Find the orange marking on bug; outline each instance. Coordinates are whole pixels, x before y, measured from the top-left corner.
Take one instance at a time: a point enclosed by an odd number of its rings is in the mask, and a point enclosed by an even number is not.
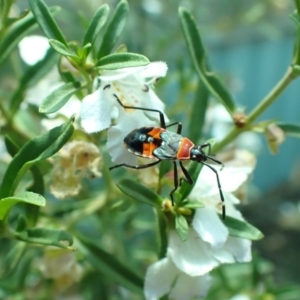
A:
[[[143,151],[142,156],[145,157],[150,158],[154,158],[153,154],[152,153],[155,149],[156,147],[154,143],[143,143]]]
[[[147,133],[152,136],[154,138],[160,139],[160,133],[166,131],[166,130],[162,128],[155,127],[149,132]]]
[[[193,143],[187,138],[183,138],[181,142],[180,146],[178,150],[176,158],[180,160],[189,160],[190,158],[190,151],[193,146],[194,148],[194,143]]]

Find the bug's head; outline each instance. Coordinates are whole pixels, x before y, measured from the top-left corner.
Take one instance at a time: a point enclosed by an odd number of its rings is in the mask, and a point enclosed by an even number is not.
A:
[[[203,150],[201,146],[194,146],[190,151],[190,159],[194,161],[201,162],[202,162],[206,161],[208,157],[207,156],[205,152]]]

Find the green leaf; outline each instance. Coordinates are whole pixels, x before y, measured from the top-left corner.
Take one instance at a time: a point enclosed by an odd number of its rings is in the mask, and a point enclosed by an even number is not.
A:
[[[114,255],[112,255],[100,248],[100,246],[95,243],[95,240],[91,240],[81,234],[77,234],[78,239],[78,243],[76,245],[85,258],[90,264],[92,268],[96,270],[101,276],[105,276],[108,280],[115,281],[122,285],[128,289],[142,294],[143,286],[143,279],[127,266],[123,263],[117,260]]]
[[[39,206],[45,206],[46,202],[45,198],[41,195],[31,192],[24,192],[24,193],[1,199],[0,204],[0,220],[3,220],[6,216],[11,208],[16,204],[21,203],[25,203],[34,205]]]
[[[43,100],[41,105],[39,109],[39,112],[47,114],[56,112],[57,111],[66,104],[73,94],[75,94],[80,88],[80,83],[78,82],[72,83],[74,82],[72,82],[61,85],[53,91]]]
[[[53,39],[49,39],[49,43],[54,50],[60,54],[64,56],[68,56],[70,57],[79,59],[78,55],[77,54],[73,52],[62,43],[60,41]]]
[[[33,165],[37,162],[47,158],[51,156],[59,150],[68,140],[71,136],[74,130],[73,123],[74,119],[72,118],[62,125],[54,128],[42,135],[31,140],[25,144],[15,156],[10,163],[4,175],[0,192],[0,197],[3,198],[8,197],[12,195],[18,183],[26,171]]]
[[[252,225],[246,222],[233,218],[229,216],[226,216],[226,218],[223,222],[227,227],[229,231],[229,235],[231,236],[252,240],[259,240],[263,238],[264,236],[262,232],[258,229]]]
[[[206,206],[202,203],[203,202],[198,201],[188,200],[187,202],[183,202],[182,204],[184,207],[193,209],[202,208]]]
[[[46,75],[53,67],[58,61],[58,54],[51,49],[49,49],[45,57],[34,65],[29,67],[25,72],[21,79],[19,81],[19,86],[16,91],[12,96],[9,102],[10,103],[9,114],[10,119],[12,119],[14,115],[18,110],[21,104],[24,99],[24,94],[28,87],[33,85]]]
[[[29,228],[31,229],[26,229],[22,231],[18,231],[14,232],[15,237],[18,239],[28,243],[32,243],[36,244],[56,246],[62,248],[73,250],[75,249],[71,247],[70,247],[73,243],[73,238],[70,234],[65,231],[56,229],[42,228]],[[65,245],[67,241],[68,245]]]
[[[300,17],[297,12],[295,12],[291,14],[290,13],[289,17],[293,22],[294,20],[294,22],[299,29],[300,27]]]
[[[208,104],[209,92],[205,85],[203,83],[201,79],[199,77],[199,81],[197,90],[195,94],[193,105],[191,109],[191,113],[189,125],[189,137],[194,143],[198,143],[201,139],[203,125],[204,123],[207,106]]]
[[[144,56],[139,54],[133,53],[115,53],[103,57],[98,61],[96,65],[96,69],[105,70],[112,70],[131,67],[144,66],[149,64],[151,62]]]
[[[158,208],[154,210],[156,217],[157,223],[156,221],[157,227],[157,235],[156,233],[157,238],[158,258],[161,259],[165,257],[167,252],[168,242],[168,226],[165,213],[160,209],[162,208]]]
[[[51,13],[44,1],[40,0],[28,0],[31,10],[35,17],[37,22],[44,33],[48,38],[49,39],[55,39],[59,41],[67,47],[68,47],[68,45],[63,34],[60,30],[58,26]]]
[[[121,0],[118,4],[116,8],[113,16],[106,30],[100,47],[97,56],[98,59],[110,53],[115,45],[124,28],[129,11],[129,7],[127,1],[125,0]]]
[[[280,127],[286,134],[293,137],[300,138],[300,124],[294,123],[289,123],[279,122],[275,124]]]
[[[84,46],[88,44],[93,44],[97,36],[102,28],[106,22],[108,17],[109,11],[110,10],[108,4],[103,4],[105,5],[100,6],[92,18],[92,19],[85,34],[82,45]]]
[[[40,194],[44,194],[44,182],[43,177],[38,167],[33,165],[30,169],[31,172],[33,177],[33,182],[32,186],[28,188],[29,191],[34,192]],[[20,148],[18,146],[9,136],[5,136],[5,139],[4,139],[7,150],[9,154],[13,157],[17,154]]]
[[[182,30],[189,50],[191,55],[194,66],[199,76],[208,89],[215,98],[224,104],[229,113],[233,113],[236,109],[236,105],[233,100],[230,94],[227,90],[222,84],[216,75],[207,69],[207,63],[205,58],[206,54],[201,39],[198,29],[193,16],[184,8],[180,6],[179,11],[179,15],[181,23]]]
[[[10,54],[16,47],[22,38],[28,34],[31,31],[37,27],[37,25],[34,17],[32,13],[30,13],[25,17],[17,21],[11,26],[6,30],[5,34],[0,40],[0,64],[5,61]],[[53,7],[49,9],[53,14],[57,12],[58,11],[57,7]]]
[[[186,241],[188,239],[189,231],[189,227],[188,223],[186,219],[183,215],[179,214],[177,214],[175,218],[175,228],[178,235],[182,241]]]
[[[125,194],[138,201],[139,201],[143,202],[152,206],[159,206],[162,202],[162,200],[158,194],[157,194],[151,189],[135,181],[129,179],[125,179],[120,181],[117,185],[121,191]]]

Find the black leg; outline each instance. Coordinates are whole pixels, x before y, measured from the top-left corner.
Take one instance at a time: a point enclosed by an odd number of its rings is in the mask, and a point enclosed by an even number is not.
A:
[[[208,149],[208,156],[211,152],[211,144],[209,143],[205,143],[201,145],[200,148],[201,150],[208,147],[209,151]]]
[[[209,155],[211,152],[211,145],[210,143],[206,143],[200,146],[201,150],[204,148],[208,147],[209,148],[208,155],[207,155],[205,156],[209,159],[215,162],[216,163],[223,165],[221,166],[221,170],[223,169],[224,165],[222,162],[210,156]]]
[[[178,126],[177,129],[177,134],[181,134],[182,129],[182,125],[181,122],[176,122],[166,125],[166,128],[176,125]]]
[[[146,111],[155,112],[159,113],[160,119],[160,124],[161,128],[166,128],[166,125],[163,113],[161,111],[154,109],[146,108],[131,106],[126,106],[122,104],[122,103],[116,94],[114,94],[114,96],[121,106],[126,109],[133,109]]]
[[[204,165],[208,167],[215,173],[217,180],[220,196],[222,203],[222,219],[225,220],[226,213],[225,206],[225,202],[221,187],[221,186],[218,173],[216,169],[215,169],[211,166],[203,162],[200,162]]]
[[[129,165],[125,163],[117,165],[114,166],[109,168],[109,170],[116,169],[114,168],[124,167],[136,169],[143,169],[154,166],[155,165],[162,161],[160,160],[156,161],[155,162],[143,165]]]
[[[174,188],[170,193],[170,195],[169,193],[172,203],[173,207],[174,206],[174,202],[173,193],[177,190],[178,186],[178,177],[177,166],[176,161],[173,161],[174,169]]]
[[[188,172],[184,166],[183,167],[182,161],[179,161],[180,166],[183,172],[185,177],[180,178],[180,187],[182,184],[183,180],[187,182],[188,184],[192,185],[194,181],[193,180]]]

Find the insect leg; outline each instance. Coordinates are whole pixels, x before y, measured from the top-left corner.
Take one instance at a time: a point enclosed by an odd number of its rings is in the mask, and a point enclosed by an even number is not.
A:
[[[220,196],[222,203],[222,219],[225,220],[226,212],[225,205],[225,201],[221,187],[221,186],[218,173],[216,169],[215,169],[211,166],[203,162],[200,162],[204,165],[208,167],[215,173],[217,180]]]
[[[130,165],[125,163],[113,166],[109,168],[109,170],[116,169],[114,168],[124,167],[136,169],[143,169],[154,166],[155,165],[162,161],[160,160],[156,161],[155,162],[143,165]]]
[[[173,161],[174,169],[174,188],[170,193],[170,195],[169,193],[172,203],[173,207],[174,206],[174,202],[173,193],[177,190],[178,186],[178,177],[177,166],[176,161]]]
[[[155,112],[159,113],[160,119],[160,124],[161,128],[166,128],[166,125],[163,113],[161,111],[154,109],[139,107],[131,106],[127,106],[123,105],[121,101],[116,94],[113,94],[116,99],[123,108],[128,109],[133,109],[146,111]]]
[[[221,167],[222,170],[224,166],[224,164],[222,162],[208,155],[212,152],[211,151],[211,145],[210,143],[206,143],[200,146],[201,150],[204,148],[208,147],[209,148],[208,153],[209,154],[205,156],[209,159],[215,162],[216,163],[223,165]]]
[[[166,128],[170,127],[174,125],[177,125],[177,134],[181,134],[182,129],[182,125],[181,122],[176,122],[166,125]]]
[[[192,185],[194,181],[193,180],[188,172],[184,166],[183,167],[182,161],[179,161],[180,166],[183,172],[185,177],[180,178],[180,187],[181,185],[183,180],[187,182],[188,184]]]

